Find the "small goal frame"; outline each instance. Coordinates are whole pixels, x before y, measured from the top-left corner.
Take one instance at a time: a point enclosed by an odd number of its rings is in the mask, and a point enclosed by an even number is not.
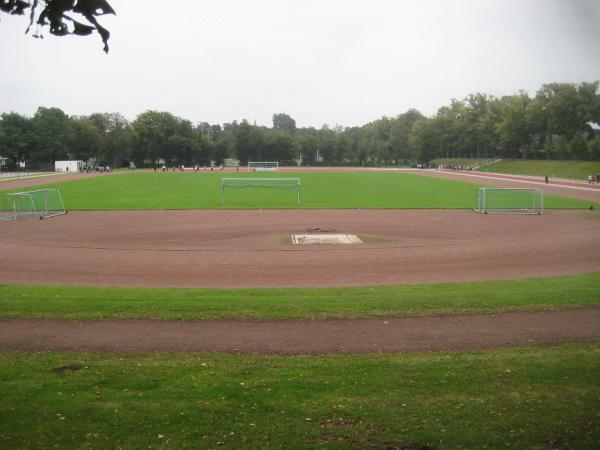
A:
[[[539,189],[505,188],[479,188],[478,192],[477,205],[474,209],[474,211],[485,214],[491,213],[510,214],[525,214],[542,215],[544,212],[544,198],[543,191]]]
[[[234,178],[221,178],[221,204],[225,205],[225,188],[295,188],[297,192],[297,205],[300,206],[301,202],[301,189],[300,178],[241,178],[238,177]]]
[[[0,207],[0,220],[15,220],[21,217],[36,216],[40,219],[45,219],[65,214],[67,213],[60,191],[57,189],[40,189],[29,191],[4,193]]]
[[[248,161],[248,172],[278,172],[279,167],[279,163],[276,161],[267,162],[259,161]]]

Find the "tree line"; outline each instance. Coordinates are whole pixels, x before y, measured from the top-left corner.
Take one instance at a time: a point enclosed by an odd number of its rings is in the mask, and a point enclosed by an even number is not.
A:
[[[31,168],[51,167],[55,160],[75,159],[116,167],[129,165],[130,161],[139,166],[208,164],[234,158],[245,164],[249,161],[277,161],[282,164],[410,165],[429,162],[433,159],[451,157],[600,160],[600,138],[597,127],[600,122],[600,97],[598,90],[600,82],[578,84],[558,83],[546,84],[532,97],[523,91],[509,96],[497,97],[480,93],[473,94],[462,100],[453,100],[429,118],[413,108],[393,118],[385,117],[359,127],[297,127],[294,119],[285,113],[274,114],[272,127],[257,126],[245,120],[220,125],[203,122],[196,124],[167,112],[147,111],[140,114],[131,122],[118,113],[95,113],[88,116],[69,116],[60,109],[40,107],[31,118],[13,112],[0,114],[0,156],[7,158],[6,168],[14,167],[20,162]]]

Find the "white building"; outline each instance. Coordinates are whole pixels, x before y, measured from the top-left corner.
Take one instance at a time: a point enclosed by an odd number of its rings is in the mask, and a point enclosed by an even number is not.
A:
[[[81,172],[83,168],[84,164],[82,160],[74,160],[70,161],[55,161],[55,171],[58,172],[70,173],[73,172]]]

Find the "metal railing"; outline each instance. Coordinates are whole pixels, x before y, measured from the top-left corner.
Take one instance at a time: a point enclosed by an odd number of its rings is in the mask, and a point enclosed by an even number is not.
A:
[[[17,179],[33,177],[54,174],[54,171],[16,171],[6,172],[0,171],[0,180],[11,179]]]

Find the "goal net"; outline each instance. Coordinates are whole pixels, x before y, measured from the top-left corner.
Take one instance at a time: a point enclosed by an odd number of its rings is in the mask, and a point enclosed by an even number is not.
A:
[[[43,189],[24,192],[4,193],[0,202],[0,220],[14,220],[20,217],[24,217],[31,216],[43,219],[61,215],[66,213],[60,191],[56,189]]]
[[[480,188],[478,192],[478,199],[475,211],[483,213],[534,214],[543,214],[543,191],[536,189],[521,189],[499,188]]]
[[[248,172],[277,172],[279,167],[278,162],[248,162]]]
[[[291,189],[296,191],[296,199],[297,205],[300,205],[301,198],[300,183],[300,178],[221,178],[221,203],[225,205],[225,197],[226,189],[266,188],[267,189],[273,188],[282,189]],[[258,195],[254,198],[258,201],[261,200]]]

